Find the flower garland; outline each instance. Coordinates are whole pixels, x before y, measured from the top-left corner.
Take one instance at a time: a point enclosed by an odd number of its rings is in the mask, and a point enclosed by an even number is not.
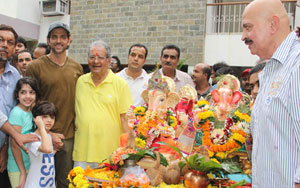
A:
[[[120,147],[121,148],[119,148],[113,152],[111,156],[111,160],[114,165],[123,165],[124,163],[122,156],[125,155],[127,155],[131,153],[136,153],[138,152],[134,149],[128,148],[128,149]]]
[[[227,118],[223,129],[215,129],[214,125],[215,119],[214,113],[209,107],[207,101],[201,100],[197,102],[198,110],[195,117],[197,123],[195,126],[196,129],[202,129],[203,135],[202,140],[202,144],[208,146],[209,152],[209,157],[225,158],[228,154],[241,148],[241,147],[246,141],[246,137],[248,133],[249,135],[250,129],[250,117],[247,113],[242,113],[238,110],[234,111],[232,117]]]
[[[158,117],[155,112],[153,112],[147,111],[147,107],[143,106],[140,106],[133,109],[133,112],[136,118],[133,128],[136,137],[135,140],[136,146],[142,149],[149,148],[152,144],[153,140],[161,134],[171,136],[172,138],[175,137],[175,130],[177,126],[178,122],[175,112],[173,112],[170,108],[166,113],[164,118]]]
[[[79,166],[74,168],[69,172],[68,176],[69,184],[69,188],[99,188],[98,184],[96,183],[92,183],[87,180],[84,176],[85,171],[80,167]]]

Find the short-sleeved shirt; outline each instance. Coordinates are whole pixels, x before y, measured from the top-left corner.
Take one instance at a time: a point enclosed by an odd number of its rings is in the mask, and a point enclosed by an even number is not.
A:
[[[175,77],[173,79],[176,85],[176,92],[178,92],[180,88],[188,84],[192,86],[194,86],[194,84],[192,80],[190,75],[182,71],[175,69]],[[159,70],[162,75],[164,75],[162,69]]]
[[[20,79],[20,75],[16,68],[15,68],[8,62],[5,63],[4,71],[2,75],[2,77],[0,77],[0,111],[7,117],[8,117],[11,110],[15,105],[15,101],[13,95],[14,90],[16,86],[17,81]],[[1,148],[5,141],[6,134],[4,132],[0,131],[0,148]]]
[[[3,113],[2,112],[1,110],[0,112],[0,129],[2,127],[7,120],[7,116]],[[1,130],[0,132],[1,132],[3,136],[0,136],[0,147],[1,149],[5,141],[5,135]]]
[[[116,150],[120,145],[120,136],[122,132],[122,127],[120,115],[127,112],[132,104],[132,98],[130,90],[126,81],[110,71],[104,81],[97,86],[95,86],[90,73],[83,75],[78,79],[76,87],[76,93],[75,106],[76,118],[75,125],[76,125],[74,142],[73,159],[74,161],[95,162],[100,162],[109,157],[115,149]]]
[[[12,110],[9,117],[9,123],[12,125],[16,126],[20,126],[22,127],[21,132],[23,134],[27,134],[31,132],[33,125],[33,117],[31,112],[27,112],[21,109],[20,107],[16,106],[12,109]],[[8,161],[7,168],[8,172],[19,172],[19,169],[16,162],[11,149],[11,144],[9,139],[8,157]],[[30,169],[29,168],[30,163],[28,154],[22,149],[21,150],[22,156],[24,164],[26,170]]]
[[[41,141],[36,141],[38,142],[34,142],[28,143],[28,147],[30,160],[31,165],[30,166],[28,174],[26,179],[25,188],[55,188],[55,171],[54,158],[53,147],[52,149],[52,153],[44,153],[39,151],[39,148],[41,144]],[[31,133],[39,137],[41,140],[41,137],[35,133]],[[48,133],[48,136],[51,141],[51,137]]]
[[[57,114],[54,126],[52,127],[51,131],[56,133],[60,133],[64,135],[66,139],[73,138],[75,125],[74,126],[75,114],[75,88],[77,79],[83,74],[83,70],[80,64],[68,57],[64,65],[60,66],[55,63],[47,56],[42,56],[29,64],[26,72],[26,76],[30,76],[36,79],[38,83],[40,91],[41,96],[41,100],[46,100],[52,102],[56,106],[57,110]]]
[[[211,91],[214,89],[211,85],[210,88],[205,92],[201,94],[197,91],[197,98],[199,101],[202,96],[204,99],[205,99],[208,94],[212,92]]]
[[[140,106],[144,104],[145,102],[143,98],[141,96],[142,92],[147,89],[148,85],[148,81],[150,77],[144,69],[142,69],[142,72],[140,76],[135,79],[134,79],[128,75],[127,74],[126,72],[127,68],[126,68],[121,71],[122,72],[117,73],[117,75],[124,79],[128,83],[133,99],[133,103],[135,107]]]

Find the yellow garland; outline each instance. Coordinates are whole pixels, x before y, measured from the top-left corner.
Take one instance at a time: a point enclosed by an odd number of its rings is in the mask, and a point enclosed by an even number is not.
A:
[[[142,106],[140,106],[136,107],[133,111],[133,113],[138,114],[144,114],[146,110],[146,108]]]
[[[205,100],[200,100],[197,102],[197,106],[209,105],[209,102]]]
[[[199,121],[204,120],[208,119],[206,118],[214,117],[214,113],[210,110],[206,111],[205,111],[198,113],[198,119]]]
[[[144,149],[146,145],[146,141],[138,137],[136,137],[135,140],[136,145],[140,148]]]
[[[174,128],[177,126],[177,118],[173,116],[169,116],[169,118],[172,123],[169,125]]]
[[[241,119],[242,120],[247,121],[245,122],[250,123],[251,118],[250,117],[248,114],[244,113],[242,113],[237,110],[237,111],[234,112],[234,116],[235,115]]]
[[[241,143],[242,144],[244,144],[246,140],[246,138],[240,134],[239,133],[235,133],[232,135],[232,139],[233,139]]]

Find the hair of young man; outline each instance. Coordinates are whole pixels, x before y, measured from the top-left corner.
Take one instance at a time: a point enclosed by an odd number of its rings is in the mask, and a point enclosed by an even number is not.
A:
[[[24,49],[24,50],[19,51],[17,55],[18,57],[21,53],[25,53],[25,52],[29,53],[32,59],[33,59],[33,55],[28,49]]]
[[[50,50],[48,44],[44,43],[38,43],[37,47],[41,48],[45,48],[46,52],[45,50],[45,55],[49,54],[50,52]]]
[[[19,79],[16,85],[16,87],[14,91],[14,99],[19,102],[18,97],[19,91],[21,90],[22,86],[22,85],[27,84],[35,91],[36,95],[36,101],[38,101],[40,97],[40,94],[38,84],[36,79],[31,77],[24,77]]]
[[[224,61],[216,63],[212,66],[212,70],[214,70],[214,72],[218,72],[216,71],[224,67],[229,67],[228,63],[227,65]]]
[[[210,66],[205,66],[202,70],[203,73],[207,74],[207,81],[209,81],[211,74],[212,70],[211,70]]]
[[[217,70],[216,73],[216,77],[217,77],[221,75],[231,74],[232,76],[234,73],[234,72],[232,68],[228,66],[229,67],[223,67]]]
[[[91,55],[89,54],[91,49],[96,46],[102,47],[106,49],[107,57],[107,58],[111,57],[111,49],[107,43],[101,40],[98,40],[93,42],[89,45],[88,50],[88,55]]]
[[[55,117],[57,113],[57,110],[54,104],[50,102],[46,101],[41,101],[37,103],[32,109],[32,113],[34,118],[38,116],[45,115],[50,115],[51,117]]]
[[[257,72],[258,72],[262,71],[266,64],[267,63],[260,63],[262,64],[258,64],[251,69],[250,74],[251,75]]]
[[[12,32],[14,34],[15,42],[15,46],[17,43],[18,35],[14,29],[13,28],[13,27],[3,24],[0,25],[0,30],[4,30]]]
[[[148,50],[145,45],[138,43],[137,44],[133,44],[129,49],[129,51],[128,56],[129,54],[130,56],[131,50],[133,47],[137,47],[144,48],[146,52],[145,55],[145,60],[147,58]]]
[[[19,36],[18,35],[17,42],[18,43],[22,43],[23,44],[25,48],[27,48],[26,41],[23,37]]]
[[[169,49],[175,49],[176,50],[178,55],[177,56],[179,60],[180,56],[180,48],[175,45],[171,44],[169,45],[164,46],[162,50],[161,51],[161,56],[163,56],[163,54],[164,50]]]

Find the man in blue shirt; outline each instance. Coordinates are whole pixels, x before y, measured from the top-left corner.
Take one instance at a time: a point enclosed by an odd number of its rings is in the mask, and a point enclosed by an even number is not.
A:
[[[260,86],[252,112],[251,117],[251,124],[253,139],[252,162],[252,188],[300,188],[300,84],[300,44],[295,32],[290,31],[289,23],[289,18],[285,9],[280,0],[254,0],[246,8],[243,14],[242,21],[243,32],[242,39],[248,47],[252,54],[257,55],[262,59],[270,59],[266,64],[264,68],[259,75]]]
[[[0,109],[3,119],[7,118],[9,114],[11,109],[13,108],[15,104],[13,96],[14,88],[15,90],[16,83],[20,77],[19,73],[14,67],[10,65],[9,60],[11,60],[15,48],[18,35],[12,27],[2,24],[0,26]],[[4,132],[0,131],[0,174],[6,169],[7,161],[7,153],[8,149],[7,144],[4,144],[7,140],[6,136]],[[7,180],[5,176],[1,176],[1,183],[3,186],[7,185],[6,182]]]

